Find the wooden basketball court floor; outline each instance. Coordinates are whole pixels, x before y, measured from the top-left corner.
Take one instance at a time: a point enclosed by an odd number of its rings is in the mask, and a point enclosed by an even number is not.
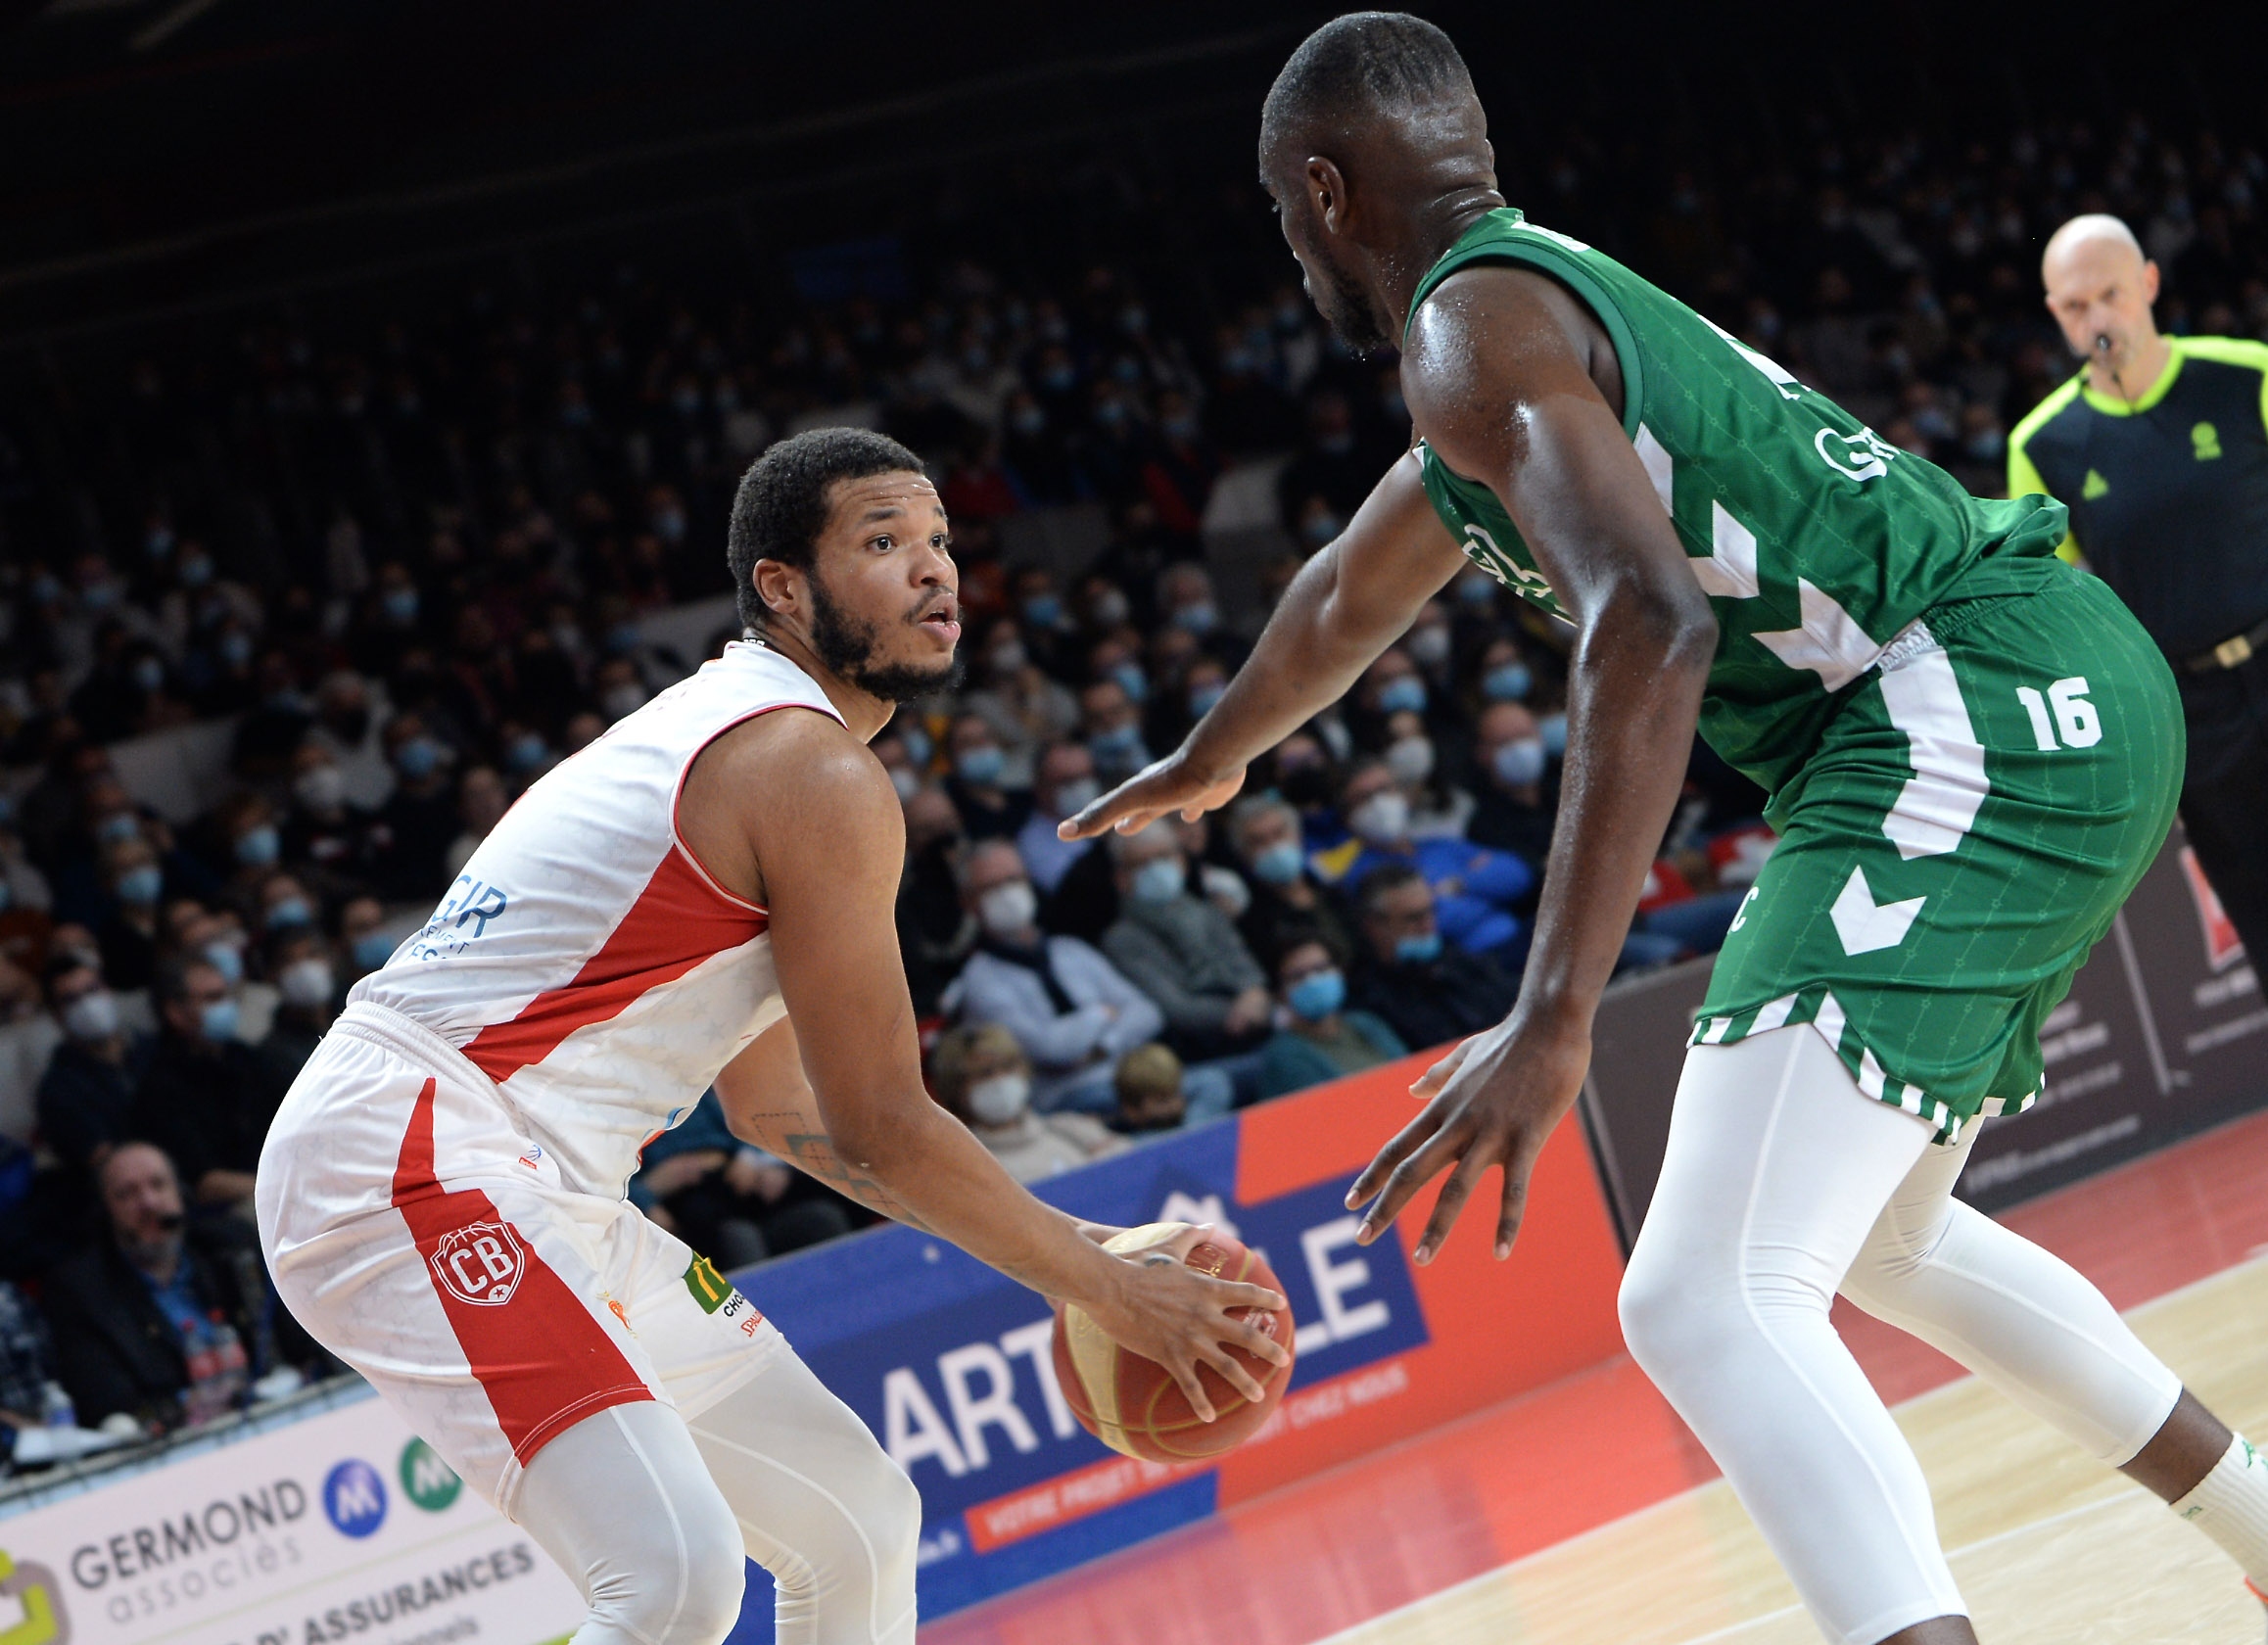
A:
[[[1625,1358],[1055,1579],[922,1627],[921,1645],[1810,1645],[1820,1637],[1713,1464]],[[1836,1321],[1914,1445],[1933,1487],[1940,1531],[1985,1645],[2263,1645],[2268,1620],[2223,1554],[2155,1501],[1931,1350],[1839,1304]],[[2268,1114],[2260,1114],[2005,1213],[2003,1219],[2087,1273],[2209,1406],[2256,1438],[2268,1434]]]

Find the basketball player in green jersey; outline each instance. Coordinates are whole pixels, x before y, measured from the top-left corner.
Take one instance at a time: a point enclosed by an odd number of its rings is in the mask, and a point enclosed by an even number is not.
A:
[[[1726,941],[1681,1079],[1666,1162],[1622,1292],[1630,1347],[1721,1464],[1829,1638],[1855,1645],[1973,1641],[1914,1457],[1827,1320],[1835,1291],[1943,1349],[2176,1506],[2268,1589],[2268,1465],[2193,1398],[2076,1272],[1951,1198],[1979,1116],[2023,1108],[2040,1091],[2039,1025],[2163,840],[2183,761],[2181,713],[2162,658],[2106,588],[2053,558],[2064,514],[2045,497],[1985,502],[1589,247],[1525,221],[1497,193],[1483,109],[1447,36],[1409,16],[1359,13],[1322,27],[1293,55],[1265,102],[1261,174],[1322,313],[1357,351],[1394,342],[1418,442],[1289,590],[1247,665],[1182,747],[1063,825],[1072,838],[1223,804],[1252,760],[1339,697],[1468,558],[1575,627],[1565,787],[1523,993],[1505,1022],[1457,1046],[1413,1088],[1426,1106],[1353,1185],[1375,1239],[1434,1176],[1448,1172],[1416,1252],[1428,1261],[1488,1168],[1504,1168],[1494,1246],[1508,1255],[1533,1160],[1583,1082],[1594,1010],[1673,811],[1695,729],[1768,790],[1780,840]]]

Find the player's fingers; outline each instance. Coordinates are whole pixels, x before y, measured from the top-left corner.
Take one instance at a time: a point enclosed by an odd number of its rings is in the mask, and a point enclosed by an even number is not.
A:
[[[1158,814],[1161,808],[1152,797],[1153,781],[1145,776],[1138,776],[1096,799],[1076,814],[1059,824],[1059,837],[1067,840],[1092,838],[1114,824],[1124,830],[1136,817],[1144,826]]]
[[[1351,1210],[1378,1195],[1382,1186],[1406,1157],[1430,1139],[1441,1122],[1443,1111],[1430,1104],[1382,1148],[1349,1188],[1344,1203]]]
[[[1182,1390],[1194,1414],[1203,1422],[1211,1423],[1215,1418],[1215,1411],[1202,1385],[1194,1360],[1182,1356],[1166,1367]]]
[[[1249,1319],[1242,1323],[1234,1340],[1236,1345],[1252,1355],[1279,1367],[1291,1365],[1293,1356],[1290,1345],[1278,1340],[1275,1335],[1254,1320]]]
[[[1356,1233],[1357,1243],[1367,1245],[1393,1224],[1418,1191],[1465,1151],[1466,1138],[1440,1130],[1422,1147],[1407,1155],[1388,1177],[1376,1200],[1371,1205]]]
[[[1428,1068],[1410,1088],[1412,1097],[1422,1101],[1429,1101],[1437,1095],[1463,1062],[1473,1042],[1470,1038],[1461,1042],[1445,1056]]]
[[[1486,1151],[1476,1146],[1467,1150],[1455,1168],[1442,1183],[1425,1230],[1414,1252],[1414,1260],[1421,1265],[1429,1264],[1439,1251],[1489,1163]]]
[[[1504,1162],[1504,1179],[1493,1253],[1499,1262],[1508,1258],[1523,1221],[1530,1180],[1536,1161],[1536,1151],[1523,1140],[1508,1154]]]
[[[1205,1361],[1241,1395],[1250,1402],[1258,1403],[1265,1397],[1265,1389],[1234,1354],[1223,1351],[1205,1356]]]

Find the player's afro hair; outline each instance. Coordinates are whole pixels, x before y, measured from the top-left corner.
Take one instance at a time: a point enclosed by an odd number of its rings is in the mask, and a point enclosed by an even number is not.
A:
[[[1469,70],[1448,35],[1433,24],[1405,13],[1361,12],[1343,15],[1315,30],[1295,50],[1271,87],[1261,112],[1263,142],[1344,126],[1367,113],[1401,113],[1434,105],[1471,90]]]
[[[808,571],[816,560],[816,539],[828,520],[828,490],[835,482],[900,472],[924,473],[922,461],[904,446],[884,435],[859,428],[824,428],[798,434],[774,444],[748,469],[737,488],[728,533],[728,559],[743,627],[760,631],[768,613],[753,585],[753,566],[768,558]]]

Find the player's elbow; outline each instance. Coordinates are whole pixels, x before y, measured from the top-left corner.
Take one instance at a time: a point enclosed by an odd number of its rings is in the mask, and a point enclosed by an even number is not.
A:
[[[1596,661],[1619,673],[1635,665],[1657,679],[1691,683],[1697,692],[1712,667],[1719,640],[1719,627],[1705,595],[1692,584],[1680,588],[1675,580],[1632,579],[1614,590],[1589,628],[1579,650],[1579,661]]]

